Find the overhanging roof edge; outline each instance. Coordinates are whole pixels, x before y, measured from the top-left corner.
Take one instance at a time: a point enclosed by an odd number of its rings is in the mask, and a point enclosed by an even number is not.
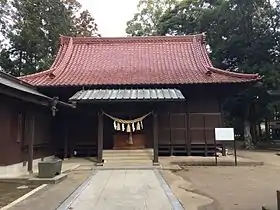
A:
[[[123,101],[121,102],[130,101],[184,101],[185,97],[179,89],[170,88],[166,88],[158,89],[160,88],[153,89],[99,89],[81,90],[77,92],[71,97],[70,96],[69,101],[79,103],[101,102],[114,101]],[[117,94],[111,94],[115,92]]]

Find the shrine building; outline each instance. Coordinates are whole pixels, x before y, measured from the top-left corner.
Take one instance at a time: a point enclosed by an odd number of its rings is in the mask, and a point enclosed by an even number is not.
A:
[[[181,155],[200,155],[207,156],[212,155],[215,148],[214,128],[223,127],[223,120],[222,103],[226,97],[231,96],[255,83],[262,78],[256,74],[245,74],[232,72],[215,68],[211,62],[206,47],[205,35],[201,34],[183,36],[107,38],[87,37],[71,37],[61,36],[59,50],[51,68],[45,71],[21,77],[19,79],[36,87],[42,93],[51,98],[56,97],[61,101],[69,103],[76,107],[75,109],[61,109],[52,119],[52,128],[51,135],[53,152],[62,153],[66,156],[78,155],[89,156],[96,156],[98,165],[102,165],[104,161],[104,152],[115,150],[141,150],[150,149],[152,153],[151,163],[158,164],[158,156]]]

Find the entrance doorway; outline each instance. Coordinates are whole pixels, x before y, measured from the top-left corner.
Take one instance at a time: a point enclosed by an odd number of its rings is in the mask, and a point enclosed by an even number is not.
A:
[[[133,112],[124,111],[120,113],[110,111],[104,114],[104,130],[108,131],[104,133],[104,138],[103,149],[124,150],[139,150],[153,147],[152,118],[153,120],[151,113],[144,109],[144,111],[136,109],[134,109]],[[141,117],[147,115],[142,120]],[[139,119],[139,121],[132,121],[136,119]]]
[[[135,132],[128,133],[120,132],[116,132],[113,137],[114,143],[113,149],[145,149],[147,146],[147,141],[145,133],[141,132],[133,133]]]

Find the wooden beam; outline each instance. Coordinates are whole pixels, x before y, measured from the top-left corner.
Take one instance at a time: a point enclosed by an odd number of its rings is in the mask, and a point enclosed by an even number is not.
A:
[[[34,148],[35,132],[35,118],[34,113],[31,118],[31,136],[29,140],[28,149],[28,172],[33,173],[33,164],[34,152]]]
[[[153,164],[155,165],[159,165],[158,156],[158,116],[156,112],[153,112],[153,129],[154,145],[154,157]]]
[[[98,114],[98,143],[97,160],[97,164],[95,165],[102,166],[103,166],[103,114],[104,113],[100,112]]]

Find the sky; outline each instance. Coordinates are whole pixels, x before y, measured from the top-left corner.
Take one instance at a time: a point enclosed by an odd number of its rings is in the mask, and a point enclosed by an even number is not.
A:
[[[121,37],[126,36],[125,30],[126,28],[126,22],[133,18],[133,16],[137,11],[137,5],[139,0],[79,0],[83,7],[83,9],[86,9],[90,11],[92,15],[95,19],[98,26],[99,32],[102,37]]]
[[[132,19],[134,14],[137,12],[137,5],[140,0],[77,0],[82,4],[83,8],[89,10],[95,19],[98,25],[99,33],[104,37],[121,37],[126,36],[125,30],[127,21]],[[270,0],[271,2],[275,2],[275,0]]]

